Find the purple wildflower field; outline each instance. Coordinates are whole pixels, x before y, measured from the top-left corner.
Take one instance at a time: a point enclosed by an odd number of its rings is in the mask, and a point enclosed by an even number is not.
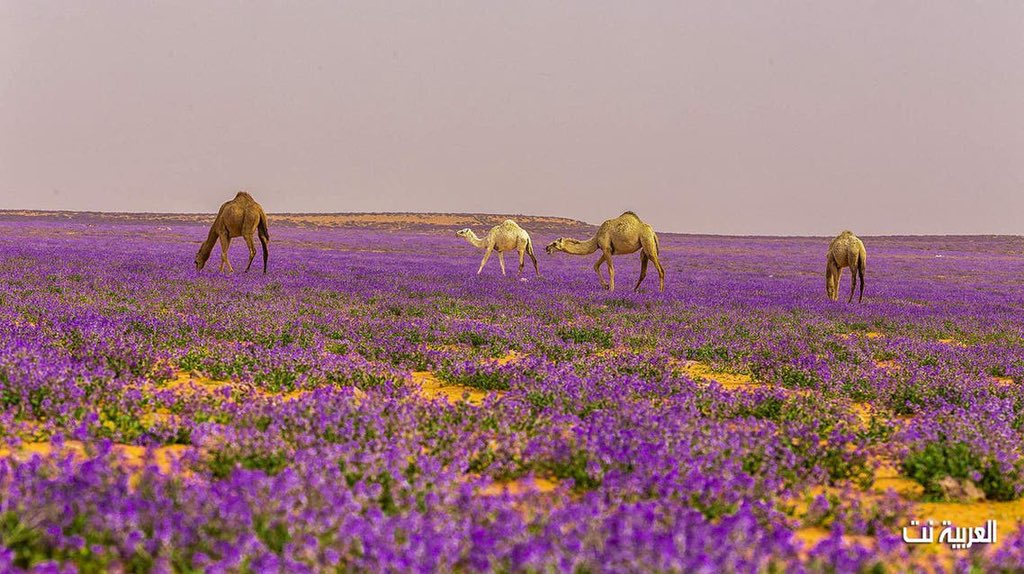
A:
[[[630,291],[639,271],[639,256],[616,257],[617,291],[602,291],[591,268],[597,256],[546,255],[540,248],[561,233],[553,226],[530,229],[543,275],[501,276],[494,257],[478,277],[479,253],[447,228],[317,228],[270,223],[270,272],[243,274],[245,248],[233,244],[234,274],[196,273],[191,260],[208,227],[193,223],[113,222],[84,215],[66,219],[7,216],[0,228],[0,572],[785,572],[1022,571],[1024,538],[1016,522],[1024,515],[1024,260],[1019,237],[868,237],[865,304],[833,303],[824,296],[825,238],[739,238],[659,234],[667,290],[649,273],[642,293]],[[900,531],[912,518],[978,526],[988,517],[999,520],[999,543],[962,550],[904,544]],[[848,295],[848,270],[840,287],[841,301]]]

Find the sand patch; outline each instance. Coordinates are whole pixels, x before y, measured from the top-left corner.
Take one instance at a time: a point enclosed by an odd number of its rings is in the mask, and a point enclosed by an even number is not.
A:
[[[195,376],[188,372],[178,370],[172,378],[157,386],[158,389],[174,391],[176,395],[185,396],[195,395],[197,391],[213,392],[227,388],[244,396],[253,394],[265,398],[276,399],[287,401],[298,399],[310,393],[311,389],[296,389],[285,392],[274,392],[260,387],[251,383],[239,383],[231,381],[220,381],[201,376]],[[357,401],[366,397],[366,392],[352,385],[353,392]],[[157,414],[164,414],[157,410]]]
[[[633,352],[630,348],[622,345],[606,348],[602,348],[591,353],[591,356],[599,358],[615,357],[616,356]]]
[[[216,381],[207,377],[195,376],[191,373],[186,371],[177,371],[172,378],[159,385],[158,388],[175,391],[179,393],[187,394],[193,392],[197,389],[203,389],[211,392],[226,387],[232,387],[231,383],[227,381]]]
[[[557,482],[548,479],[535,477],[531,479],[526,478],[503,482],[494,482],[480,490],[479,494],[483,496],[494,496],[504,494],[518,495],[529,492],[535,492],[546,493],[554,491],[559,486]]]
[[[842,333],[838,334],[838,337],[845,340],[853,339],[862,336],[868,339],[873,339],[884,338],[885,334],[880,332],[872,331],[859,331],[855,332],[847,333]]]
[[[513,480],[493,482],[477,491],[478,496],[487,497],[508,496],[513,498],[512,507],[528,521],[549,513],[552,509],[565,501],[559,494],[555,492],[559,485],[557,480],[536,477],[530,478],[525,477]],[[569,495],[573,499],[577,497]]]
[[[495,359],[490,359],[485,362],[490,362],[499,365],[505,365],[516,361],[523,357],[527,355],[521,354],[514,350],[511,350],[503,356]]]
[[[864,403],[856,402],[851,405],[851,412],[856,415],[858,419],[864,427],[868,426],[873,418],[877,418],[875,408],[868,403]]]
[[[729,373],[718,371],[706,364],[696,361],[688,361],[678,366],[682,373],[697,381],[714,381],[718,383],[726,389],[734,389],[759,385],[762,383],[755,382],[750,376],[745,374]]]
[[[111,450],[131,468],[141,469],[146,463],[156,465],[160,471],[166,474],[172,471],[174,466],[186,453],[194,451],[194,447],[185,445],[171,445],[149,448],[137,445],[121,444],[113,444]],[[19,461],[28,461],[34,456],[46,457],[58,453],[69,453],[77,459],[84,459],[89,455],[86,445],[79,441],[65,441],[62,448],[58,450],[51,442],[24,442],[16,448],[0,448],[0,459],[9,457]],[[147,461],[147,452],[151,453],[152,457]]]
[[[440,397],[453,404],[462,400],[474,405],[480,405],[488,395],[493,394],[500,396],[504,394],[501,390],[490,393],[477,389],[460,385],[450,384],[436,377],[431,371],[417,371],[411,373],[413,383],[419,386],[419,395],[429,399]]]
[[[891,489],[897,493],[906,500],[918,500],[923,495],[924,489],[919,483],[900,474],[898,468],[891,464],[887,463],[883,463],[875,472],[875,478],[870,490],[878,492],[884,492]]]

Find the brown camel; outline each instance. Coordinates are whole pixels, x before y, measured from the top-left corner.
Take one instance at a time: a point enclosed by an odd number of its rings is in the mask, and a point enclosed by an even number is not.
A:
[[[509,219],[491,228],[486,238],[481,239],[469,228],[462,229],[456,232],[456,235],[463,238],[476,248],[484,249],[485,253],[478,269],[479,275],[488,260],[492,251],[497,251],[502,274],[505,275],[505,266],[503,256],[504,251],[518,251],[519,259],[519,272],[522,273],[524,266],[524,256],[528,255],[532,261],[536,273],[539,277],[539,271],[532,244],[529,234],[513,220]]]
[[[858,302],[862,302],[864,285],[864,275],[866,268],[866,252],[863,242],[847,229],[831,241],[827,254],[826,279],[826,288],[827,296],[833,301],[838,300],[838,290],[841,277],[841,270],[846,267],[850,267],[851,280],[849,302],[851,302],[855,291],[858,275],[860,279],[860,291]]]
[[[262,208],[248,193],[239,191],[233,200],[227,202],[222,205],[206,239],[201,246],[195,258],[196,271],[202,270],[218,240],[221,246],[221,260],[220,271],[234,272],[228,257],[229,244],[233,237],[244,237],[249,250],[249,260],[245,272],[249,271],[256,254],[256,250],[252,235],[257,232],[262,245],[264,274],[267,270],[269,233],[266,215]]]
[[[659,260],[659,247],[657,237],[652,227],[644,222],[633,212],[627,211],[618,217],[603,222],[594,237],[585,241],[561,237],[549,244],[545,249],[548,254],[559,251],[577,255],[588,255],[600,249],[602,254],[593,267],[602,285],[610,291],[614,290],[615,273],[611,256],[629,254],[641,250],[641,266],[640,275],[634,290],[638,290],[646,275],[648,260],[653,263],[659,274],[659,292],[664,290],[664,270]],[[607,264],[610,282],[606,284],[600,270],[601,263]]]

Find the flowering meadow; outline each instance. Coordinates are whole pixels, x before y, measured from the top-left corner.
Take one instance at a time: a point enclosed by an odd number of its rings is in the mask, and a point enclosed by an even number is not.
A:
[[[196,273],[191,260],[207,229],[198,223],[0,216],[0,572],[785,572],[1022,571],[1024,504],[1024,244],[1012,237],[864,238],[868,253],[864,304],[847,304],[848,269],[836,304],[824,296],[825,238],[744,238],[659,235],[667,289],[658,294],[655,274],[634,294],[639,256],[616,257],[617,291],[602,291],[591,267],[598,256],[546,255],[541,247],[562,233],[554,224],[530,227],[542,275],[500,275],[495,256],[477,277],[480,254],[446,228],[426,225],[397,230],[270,224],[270,272]],[[962,550],[904,543],[900,532],[913,519],[977,526],[997,518],[999,541]],[[244,241],[234,241],[234,267],[244,269]]]

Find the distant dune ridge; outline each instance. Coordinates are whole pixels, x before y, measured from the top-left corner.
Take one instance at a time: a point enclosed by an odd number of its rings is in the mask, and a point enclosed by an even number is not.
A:
[[[269,213],[268,218],[273,225],[316,226],[348,228],[359,227],[411,230],[447,230],[454,227],[491,226],[496,225],[507,219],[513,219],[526,229],[574,231],[595,228],[591,224],[570,218],[513,214],[423,213]],[[0,210],[0,219],[40,218],[50,220],[71,219],[101,223],[204,223],[210,223],[216,215],[215,210],[208,213],[142,213],[21,210]]]

